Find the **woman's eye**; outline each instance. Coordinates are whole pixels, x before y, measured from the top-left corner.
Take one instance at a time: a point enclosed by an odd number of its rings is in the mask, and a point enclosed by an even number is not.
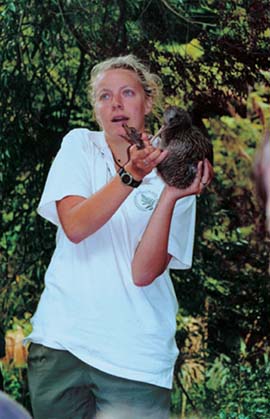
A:
[[[105,100],[108,100],[110,98],[110,94],[108,93],[103,93],[99,96],[99,100],[103,100],[101,101]]]
[[[133,90],[129,89],[125,89],[123,92],[124,96],[129,96],[127,97],[131,96],[135,96],[133,95],[135,94]]]

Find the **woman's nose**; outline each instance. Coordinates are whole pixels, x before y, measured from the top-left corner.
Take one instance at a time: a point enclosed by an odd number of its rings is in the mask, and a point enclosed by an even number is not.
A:
[[[122,100],[120,96],[121,95],[116,95],[113,97],[113,101],[112,104],[114,109],[123,109],[123,105]]]

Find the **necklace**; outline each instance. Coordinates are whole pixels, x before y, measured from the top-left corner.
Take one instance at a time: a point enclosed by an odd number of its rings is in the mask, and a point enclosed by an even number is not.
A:
[[[127,154],[128,158],[126,162],[122,165],[122,166],[118,163],[121,162],[121,159],[116,159],[113,152],[112,153],[112,149],[111,151],[113,159],[116,165],[121,169],[127,164],[130,159],[130,150],[129,150],[131,146],[131,144],[127,149]]]

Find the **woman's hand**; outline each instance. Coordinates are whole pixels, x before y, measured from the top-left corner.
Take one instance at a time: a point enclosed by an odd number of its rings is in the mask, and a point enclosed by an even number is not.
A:
[[[146,134],[143,134],[142,137],[145,147],[142,149],[138,149],[136,145],[131,146],[129,150],[130,154],[130,159],[125,166],[125,170],[126,170],[133,176],[135,180],[141,180],[155,168],[169,153],[165,150],[161,150],[152,146]]]
[[[211,182],[214,176],[213,168],[211,164],[208,159],[203,160],[198,163],[197,173],[194,180],[190,186],[184,189],[181,189],[166,185],[164,192],[165,193],[170,196],[176,200],[190,195],[200,195],[203,191]]]

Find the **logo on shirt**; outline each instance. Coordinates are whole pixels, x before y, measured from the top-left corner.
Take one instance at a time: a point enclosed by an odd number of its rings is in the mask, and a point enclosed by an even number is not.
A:
[[[145,190],[146,191],[137,191],[135,196],[134,199],[135,204],[138,209],[144,211],[152,211],[154,208],[156,204],[158,199],[158,195],[154,192]]]

